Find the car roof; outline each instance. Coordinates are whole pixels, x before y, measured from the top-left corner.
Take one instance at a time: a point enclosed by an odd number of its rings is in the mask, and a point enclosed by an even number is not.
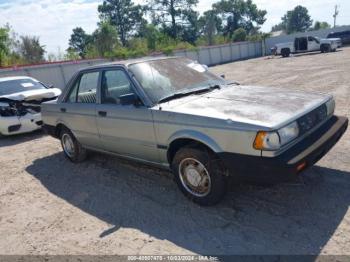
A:
[[[94,69],[97,69],[111,67],[121,65],[128,66],[132,64],[134,64],[151,61],[165,60],[170,59],[175,59],[180,57],[173,57],[175,56],[170,57],[166,57],[163,56],[159,57],[146,57],[133,59],[123,60],[107,63],[100,64],[84,68],[79,71]]]
[[[0,82],[3,82],[17,80],[26,80],[24,79],[32,80],[37,82],[37,80],[31,77],[25,76],[12,76],[8,77],[0,77]]]

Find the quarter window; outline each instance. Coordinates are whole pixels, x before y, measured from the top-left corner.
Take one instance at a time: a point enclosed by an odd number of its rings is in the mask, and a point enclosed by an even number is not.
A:
[[[121,96],[134,93],[131,82],[125,72],[121,70],[110,70],[108,71],[104,71],[102,75],[101,94],[101,102],[104,104],[120,104],[120,96]]]

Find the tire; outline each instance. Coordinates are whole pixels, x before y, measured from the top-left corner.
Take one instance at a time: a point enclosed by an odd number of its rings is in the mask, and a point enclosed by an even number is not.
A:
[[[286,48],[284,49],[282,49],[281,52],[282,57],[289,57],[290,55],[290,49]]]
[[[331,51],[330,49],[331,49],[330,45],[326,44],[320,46],[322,47],[319,49],[321,49],[321,53],[327,53]]]
[[[196,147],[185,147],[177,151],[172,162],[172,168],[177,185],[186,197],[198,204],[204,206],[210,206],[215,204],[222,200],[227,191],[228,179],[226,171],[221,162],[213,153],[204,148]],[[190,183],[201,183],[201,186],[195,186]]]
[[[74,163],[78,163],[83,161],[86,159],[87,155],[87,150],[84,148],[82,146],[77,140],[69,129],[63,127],[60,133],[60,139],[62,147],[64,154],[68,159]]]

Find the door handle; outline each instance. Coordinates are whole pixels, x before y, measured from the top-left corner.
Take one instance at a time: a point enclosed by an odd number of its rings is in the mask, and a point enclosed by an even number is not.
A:
[[[66,112],[66,108],[60,108],[61,113],[62,112]]]
[[[107,116],[107,112],[105,111],[98,111],[98,115],[102,117],[106,117]]]

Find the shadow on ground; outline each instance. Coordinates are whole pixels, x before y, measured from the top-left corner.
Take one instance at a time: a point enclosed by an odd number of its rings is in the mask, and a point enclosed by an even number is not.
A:
[[[128,163],[117,158],[101,155],[93,155],[88,162],[77,165],[68,162],[60,152],[44,158],[35,160],[26,170],[37,179],[52,193],[89,214],[114,226],[100,233],[101,238],[110,237],[122,227],[134,228],[159,239],[167,240],[183,248],[201,254],[319,254],[323,246],[329,241],[348,209],[350,201],[350,174],[343,171],[319,167],[315,167],[306,172],[300,183],[267,187],[248,186],[246,185],[233,188],[224,201],[215,207],[206,208],[200,207],[186,200],[178,190],[169,173],[160,170]]]
[[[17,145],[18,144],[23,143],[36,139],[43,137],[45,134],[42,130],[38,130],[30,133],[13,135],[9,136],[1,136],[0,134],[0,147]]]

